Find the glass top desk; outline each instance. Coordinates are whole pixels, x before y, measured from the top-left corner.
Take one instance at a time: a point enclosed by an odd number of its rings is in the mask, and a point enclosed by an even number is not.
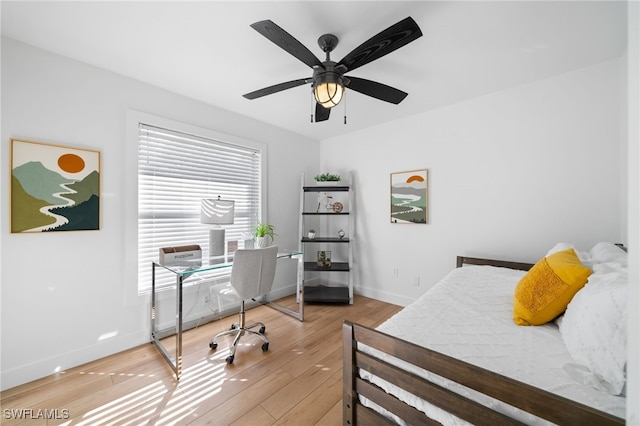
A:
[[[233,266],[233,256],[221,256],[210,260],[205,258],[201,261],[183,261],[181,265],[164,265],[152,261],[151,317],[151,341],[156,345],[179,379],[182,372],[182,362],[183,304],[183,284],[186,279],[197,274],[220,272]],[[175,358],[160,340],[159,332],[156,328],[156,268],[162,268],[175,274],[176,280],[175,289],[176,293]],[[265,304],[302,321],[304,320],[304,286],[302,282],[303,276],[303,251],[296,251],[279,250],[277,259],[289,258],[298,260],[298,265],[296,281],[296,299],[299,307],[297,311],[267,300],[266,295],[258,302]]]

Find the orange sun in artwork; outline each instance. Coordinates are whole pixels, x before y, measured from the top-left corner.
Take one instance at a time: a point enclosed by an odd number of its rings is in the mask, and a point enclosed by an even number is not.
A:
[[[81,171],[85,168],[85,163],[83,159],[79,156],[71,153],[61,155],[58,159],[58,166],[64,171],[70,173],[77,173]]]
[[[424,182],[424,178],[418,175],[413,175],[407,179],[406,183],[410,183],[415,181],[420,182]]]

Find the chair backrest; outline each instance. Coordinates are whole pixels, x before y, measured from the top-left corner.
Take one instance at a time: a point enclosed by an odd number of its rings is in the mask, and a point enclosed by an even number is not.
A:
[[[270,292],[274,280],[278,250],[278,246],[271,246],[264,248],[236,250],[234,258],[231,275],[231,284],[234,289],[240,298],[244,300],[261,296]]]

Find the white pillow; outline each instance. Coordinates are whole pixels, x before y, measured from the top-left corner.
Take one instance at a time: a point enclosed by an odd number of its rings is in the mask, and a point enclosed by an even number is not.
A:
[[[569,352],[576,363],[588,368],[591,375],[582,373],[582,382],[615,396],[622,392],[625,384],[625,370],[627,359],[626,347],[627,329],[627,289],[628,275],[626,269],[614,264],[594,265],[594,273],[590,276],[587,284],[577,293],[569,304],[562,320],[559,325],[561,335]],[[578,370],[567,365],[564,370]]]
[[[563,251],[568,249],[573,248],[582,264],[587,267],[591,269],[591,256],[589,252],[583,251],[578,250],[573,244],[567,243],[557,243],[553,248],[549,250],[545,256],[545,258],[557,252]]]
[[[589,253],[593,262],[593,263],[615,262],[625,266],[627,265],[627,253],[623,249],[619,247],[614,244],[606,242],[599,242],[591,249]]]

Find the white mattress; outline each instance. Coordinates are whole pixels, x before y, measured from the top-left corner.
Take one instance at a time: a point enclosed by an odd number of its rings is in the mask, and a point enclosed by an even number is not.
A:
[[[525,272],[489,266],[470,266],[455,269],[423,296],[379,326],[378,330],[465,361],[623,418],[625,414],[625,398],[599,392],[588,386],[577,382],[568,375],[563,367],[574,364],[555,324],[528,327],[515,325],[512,319],[513,295],[515,287]],[[546,424],[546,422],[472,391],[450,382],[446,382],[422,370],[417,373],[460,393],[475,394],[474,398],[484,405],[491,406],[528,424]],[[378,379],[368,376],[370,380],[446,425],[467,424],[461,420]],[[392,360],[396,365],[400,360]]]

